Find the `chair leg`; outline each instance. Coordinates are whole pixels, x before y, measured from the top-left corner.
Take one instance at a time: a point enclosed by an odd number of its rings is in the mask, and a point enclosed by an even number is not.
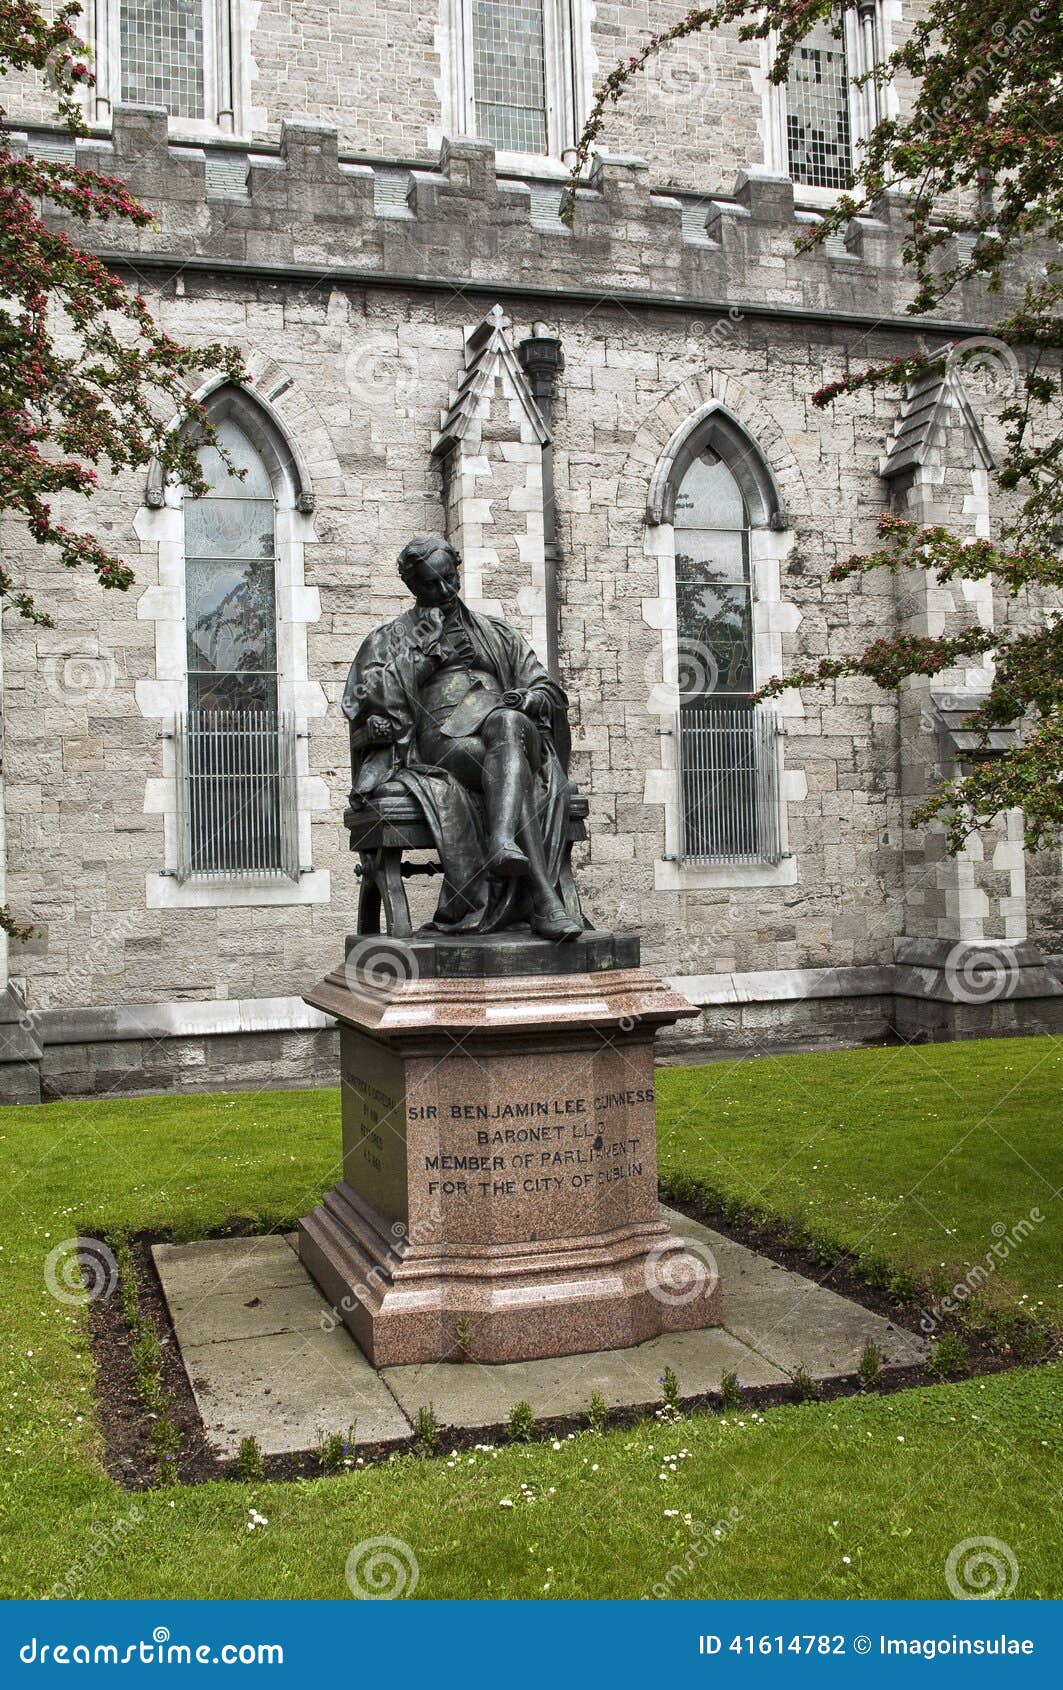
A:
[[[572,919],[578,921],[587,929],[590,925],[583,914],[571,864],[571,844],[567,844],[563,852],[559,874],[559,889],[566,911]]]
[[[360,856],[361,873],[357,917],[357,930],[359,934],[381,934],[381,892],[378,878],[379,868],[377,852],[362,852]]]
[[[380,865],[378,875],[378,882],[383,903],[388,935],[394,937],[408,937],[413,933],[408,901],[401,870],[402,864],[402,850],[383,849],[379,854]]]

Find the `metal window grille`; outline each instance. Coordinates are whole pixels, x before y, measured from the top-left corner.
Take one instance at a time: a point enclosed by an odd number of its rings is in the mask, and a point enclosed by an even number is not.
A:
[[[253,711],[204,711],[183,713],[174,720],[179,830],[177,879],[299,879],[296,791],[296,731],[291,715]]]
[[[773,713],[747,708],[698,703],[684,707],[679,718],[678,739],[682,816],[682,859],[691,862],[779,862],[781,857],[778,762],[778,723]]]
[[[472,0],[472,76],[477,135],[501,149],[539,154],[546,151],[546,82],[544,14],[543,0]]]
[[[852,160],[848,69],[844,39],[834,37],[827,22],[820,22],[796,48],[791,62],[786,94],[789,173],[794,182],[833,189],[848,186]]]
[[[165,106],[171,115],[199,119],[205,115],[203,0],[120,0],[121,98],[127,102]]]

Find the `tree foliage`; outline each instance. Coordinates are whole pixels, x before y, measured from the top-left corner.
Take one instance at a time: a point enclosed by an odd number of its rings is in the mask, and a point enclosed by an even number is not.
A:
[[[158,327],[145,300],[68,234],[65,227],[115,221],[140,229],[153,223],[151,212],[135,201],[122,181],[85,169],[35,158],[16,148],[0,108],[0,257],[4,289],[0,305],[0,512],[22,523],[34,542],[52,549],[67,567],[89,566],[103,588],[125,590],[134,578],[127,562],[85,529],[60,522],[52,506],[57,497],[93,495],[101,469],[111,473],[144,467],[157,456],[164,470],[196,492],[205,492],[196,457],[197,442],[213,436],[203,410],[190,399],[190,390],[210,372],[242,380],[240,354],[220,344],[184,347]],[[32,0],[0,0],[0,73],[38,74],[53,93],[57,117],[75,134],[85,132],[78,93],[94,81],[75,24],[81,8],[68,2],[47,18]],[[0,560],[0,613],[10,611],[38,626],[54,626],[52,613],[39,605],[31,583],[17,579]],[[0,929],[22,940],[32,931],[2,909]],[[192,418],[201,424],[195,432],[179,426]]]
[[[855,160],[850,188],[796,244],[807,249],[842,231],[853,216],[872,213],[887,195],[903,196],[903,261],[913,281],[910,315],[933,314],[963,282],[978,278],[990,293],[1008,297],[991,332],[1015,379],[1000,414],[1006,449],[993,477],[1012,509],[996,540],[965,543],[942,526],[924,528],[887,513],[880,523],[881,548],[851,557],[829,573],[836,582],[879,568],[933,570],[940,580],[991,578],[1025,613],[994,633],[976,624],[941,637],[880,639],[863,652],[773,680],[757,696],[858,675],[896,689],[911,675],[937,676],[972,657],[992,657],[996,670],[987,696],[967,725],[982,731],[1020,721],[1023,732],[1015,750],[976,757],[913,814],[913,825],[942,820],[952,850],[997,812],[1017,805],[1024,810],[1027,846],[1033,850],[1059,841],[1063,824],[1063,618],[1051,608],[1063,580],[1059,541],[1063,530],[1063,438],[1059,433],[1062,266],[1056,256],[1063,226],[1063,12],[1049,0],[930,0],[885,61],[857,81],[905,91],[902,112],[879,120]],[[614,107],[653,58],[680,41],[727,25],[743,38],[775,42],[771,80],[784,84],[795,49],[819,21],[832,24],[837,34],[853,0],[719,0],[715,5],[692,9],[612,69],[599,88],[576,151],[566,215],[572,217],[575,187]],[[929,354],[844,372],[812,396],[821,408],[863,388],[901,387],[934,370]],[[986,341],[980,337],[950,350],[955,367],[985,362]]]
[[[239,353],[218,343],[189,349],[160,329],[145,301],[62,229],[62,222],[120,221],[141,229],[154,221],[121,181],[87,169],[42,160],[15,150],[0,110],[0,257],[4,280],[0,316],[0,510],[23,518],[34,541],[55,547],[66,566],[89,565],[104,588],[127,589],[133,578],[127,563],[89,533],[63,525],[53,513],[52,501],[61,494],[93,495],[101,467],[113,473],[145,466],[158,456],[165,470],[201,490],[193,436],[170,424],[203,412],[189,401],[190,385],[210,372],[241,377]],[[0,71],[38,72],[54,92],[57,114],[74,134],[84,130],[77,94],[94,80],[74,25],[80,6],[66,3],[48,19],[31,0],[0,0]],[[0,605],[38,624],[51,625],[52,615],[38,607],[34,593],[0,569]]]

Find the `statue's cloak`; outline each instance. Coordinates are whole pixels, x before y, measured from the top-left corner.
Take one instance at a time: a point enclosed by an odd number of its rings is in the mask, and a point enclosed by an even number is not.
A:
[[[390,792],[405,791],[417,801],[432,833],[444,872],[442,890],[431,929],[445,932],[491,932],[511,925],[525,913],[526,890],[522,881],[496,881],[486,872],[487,836],[482,801],[453,775],[423,758],[418,742],[419,687],[439,666],[443,611],[417,605],[366,637],[353,662],[341,705],[351,724],[355,767],[352,803],[370,803]],[[567,823],[569,737],[566,694],[549,675],[524,637],[501,620],[476,613],[458,600],[457,611],[480,668],[495,676],[502,691],[532,692],[542,704],[537,721],[544,749],[543,761],[535,776],[535,797],[551,879],[557,886]],[[387,718],[395,738],[387,745],[372,744],[362,730],[371,715]]]

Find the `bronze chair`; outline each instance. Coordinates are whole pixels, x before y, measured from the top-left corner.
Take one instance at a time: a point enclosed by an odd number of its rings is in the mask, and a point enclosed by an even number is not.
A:
[[[379,934],[384,930],[393,937],[408,937],[413,931],[404,879],[419,874],[433,875],[442,872],[435,841],[419,803],[397,782],[389,781],[376,788],[368,800],[347,805],[343,820],[349,834],[350,849],[360,856],[355,872],[360,881],[357,928],[360,934]],[[587,839],[586,821],[589,807],[587,798],[573,787],[568,796],[568,816],[559,886],[564,905],[573,919],[586,926],[571,867],[572,846]],[[367,748],[362,732],[351,730],[352,788]],[[406,863],[405,854],[416,851],[431,851],[437,860],[425,863]],[[387,928],[381,928],[382,912]]]

